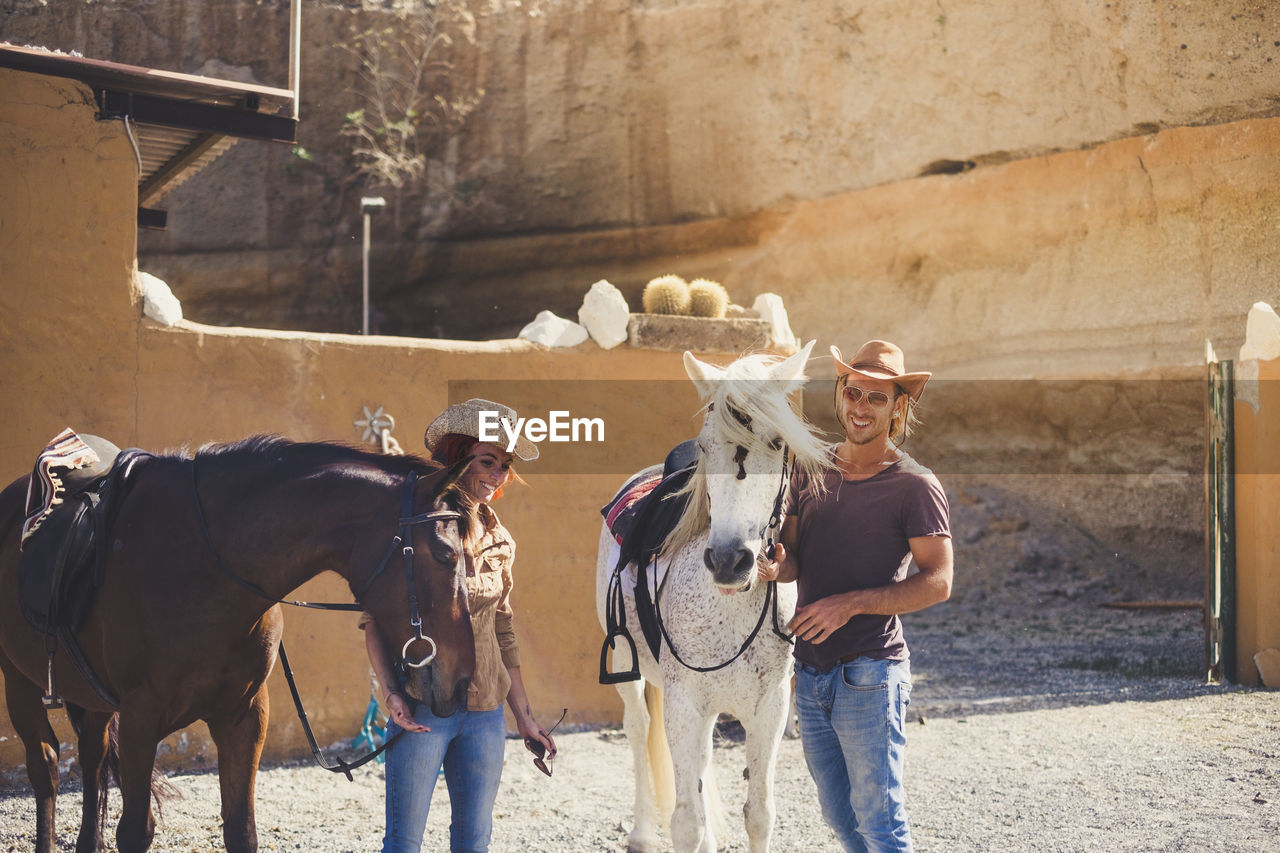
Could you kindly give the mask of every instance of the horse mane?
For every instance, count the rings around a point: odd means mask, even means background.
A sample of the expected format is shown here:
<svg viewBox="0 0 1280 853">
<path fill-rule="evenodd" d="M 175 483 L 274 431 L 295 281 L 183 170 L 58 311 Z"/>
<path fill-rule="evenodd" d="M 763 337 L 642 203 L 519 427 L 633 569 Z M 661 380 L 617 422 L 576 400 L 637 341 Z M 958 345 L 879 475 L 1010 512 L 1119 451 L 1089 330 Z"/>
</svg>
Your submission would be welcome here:
<svg viewBox="0 0 1280 853">
<path fill-rule="evenodd" d="M 425 479 L 440 474 L 446 467 L 433 460 L 410 454 L 400 455 L 386 454 L 335 441 L 299 442 L 278 435 L 260 434 L 229 443 L 211 443 L 201 446 L 194 455 L 202 459 L 285 460 L 300 469 L 346 464 L 370 467 L 395 477 L 403 477 L 414 471 Z M 463 541 L 468 546 L 479 537 L 480 527 L 476 501 L 463 489 L 454 489 L 459 505 L 464 514 L 465 528 L 462 532 Z"/>
<path fill-rule="evenodd" d="M 331 464 L 348 462 L 373 466 L 389 473 L 403 476 L 412 471 L 422 474 L 430 474 L 442 468 L 438 463 L 413 455 L 389 455 L 335 441 L 299 442 L 278 435 L 260 434 L 229 443 L 211 443 L 201 446 L 195 454 L 202 458 L 230 458 L 241 457 L 247 459 L 281 457 L 291 457 L 310 464 Z"/>
<path fill-rule="evenodd" d="M 778 452 L 736 415 L 742 415 L 754 425 L 767 424 L 771 432 L 775 431 L 793 455 L 794 466 L 805 473 L 809 490 L 816 494 L 824 490 L 825 475 L 834 465 L 826 443 L 807 419 L 795 410 L 787 394 L 782 393 L 783 382 L 769 378 L 769 369 L 784 359 L 766 354 L 752 354 L 739 359 L 725 368 L 725 376 L 714 383 L 714 390 L 703 409 L 726 443 L 740 445 L 747 450 L 772 454 Z M 662 554 L 668 556 L 707 533 L 710 523 L 706 466 L 700 453 L 688 483 L 668 497 L 674 499 L 687 496 L 687 509 L 662 545 Z"/>
</svg>

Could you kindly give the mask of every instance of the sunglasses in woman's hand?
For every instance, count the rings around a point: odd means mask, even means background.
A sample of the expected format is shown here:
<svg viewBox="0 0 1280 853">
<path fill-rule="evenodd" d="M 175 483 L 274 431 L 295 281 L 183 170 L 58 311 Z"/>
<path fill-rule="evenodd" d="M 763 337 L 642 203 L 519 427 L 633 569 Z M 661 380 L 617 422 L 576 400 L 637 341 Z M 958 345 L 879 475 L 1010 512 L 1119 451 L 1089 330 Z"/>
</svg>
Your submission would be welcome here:
<svg viewBox="0 0 1280 853">
<path fill-rule="evenodd" d="M 524 741 L 526 747 L 535 755 L 534 764 L 540 771 L 549 777 L 552 776 L 552 759 L 546 759 L 546 747 L 541 741 L 526 737 Z M 549 737 L 564 719 L 567 713 L 566 707 L 560 717 L 550 730 L 540 733 Z"/>
</svg>

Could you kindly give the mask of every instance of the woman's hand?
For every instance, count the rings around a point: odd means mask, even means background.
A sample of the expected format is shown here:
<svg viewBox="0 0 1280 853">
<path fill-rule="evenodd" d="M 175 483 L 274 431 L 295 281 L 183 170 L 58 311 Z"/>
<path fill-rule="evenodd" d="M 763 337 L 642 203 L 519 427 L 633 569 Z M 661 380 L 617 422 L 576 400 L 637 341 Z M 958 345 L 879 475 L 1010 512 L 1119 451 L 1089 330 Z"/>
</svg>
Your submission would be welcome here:
<svg viewBox="0 0 1280 853">
<path fill-rule="evenodd" d="M 545 756 L 538 756 L 548 760 L 555 759 L 557 748 L 551 735 L 540 726 L 532 716 L 517 720 L 518 731 L 525 741 L 526 748 L 537 756 L 537 751 L 530 745 L 530 741 L 540 742 L 546 751 Z"/>
<path fill-rule="evenodd" d="M 416 721 L 413 717 L 410 706 L 405 696 L 398 692 L 393 692 L 387 695 L 385 702 L 391 719 L 403 730 L 414 732 L 429 732 L 430 728 Z"/>
</svg>

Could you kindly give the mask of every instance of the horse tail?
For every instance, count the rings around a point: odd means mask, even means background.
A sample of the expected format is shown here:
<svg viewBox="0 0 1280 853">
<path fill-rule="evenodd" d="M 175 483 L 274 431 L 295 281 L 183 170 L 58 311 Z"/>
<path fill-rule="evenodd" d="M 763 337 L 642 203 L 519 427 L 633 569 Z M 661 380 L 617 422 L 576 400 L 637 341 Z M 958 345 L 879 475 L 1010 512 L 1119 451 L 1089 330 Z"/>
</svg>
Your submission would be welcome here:
<svg viewBox="0 0 1280 853">
<path fill-rule="evenodd" d="M 97 802 L 94 804 L 98 814 L 98 827 L 106 826 L 108 808 L 108 790 L 112 778 L 119 784 L 119 768 L 117 744 L 118 714 L 113 714 L 108 722 L 107 735 L 107 751 L 97 771 Z M 65 706 L 69 723 L 78 739 L 82 734 L 85 711 L 83 707 L 68 702 Z"/>
<path fill-rule="evenodd" d="M 153 764 L 151 779 L 150 791 L 157 819 L 162 819 L 164 805 L 170 801 L 183 799 L 182 792 L 168 782 L 166 775 L 158 764 Z M 115 765 L 118 771 L 118 715 L 115 715 L 111 729 L 112 747 L 115 757 Z"/>
<path fill-rule="evenodd" d="M 674 810 L 676 797 L 675 790 L 673 761 L 665 731 L 662 688 L 650 682 L 646 686 L 644 694 L 650 721 L 647 742 L 647 752 L 650 777 L 653 789 L 655 807 L 663 825 L 669 828 L 671 816 Z"/>
<path fill-rule="evenodd" d="M 111 782 L 120 787 L 119 724 L 119 713 L 111 714 L 107 727 L 105 756 L 98 771 L 97 782 L 98 801 L 96 807 L 98 812 L 99 826 L 105 826 L 108 812 L 108 792 Z M 153 766 L 151 792 L 157 816 L 161 816 L 164 804 L 172 800 L 181 798 L 181 792 L 169 783 L 163 771 L 157 766 Z M 69 702 L 66 706 L 69 721 L 75 733 L 80 736 L 85 709 Z"/>
<path fill-rule="evenodd" d="M 100 816 L 100 825 L 105 825 L 107 806 L 107 798 L 106 794 L 109 782 L 114 781 L 118 788 L 120 784 L 119 722 L 119 713 L 112 715 L 108 725 L 106 756 L 99 774 L 98 786 L 101 800 L 99 804 Z M 162 817 L 164 804 L 172 800 L 182 798 L 181 792 L 170 783 L 158 765 L 153 765 L 150 789 L 157 817 Z"/>
</svg>

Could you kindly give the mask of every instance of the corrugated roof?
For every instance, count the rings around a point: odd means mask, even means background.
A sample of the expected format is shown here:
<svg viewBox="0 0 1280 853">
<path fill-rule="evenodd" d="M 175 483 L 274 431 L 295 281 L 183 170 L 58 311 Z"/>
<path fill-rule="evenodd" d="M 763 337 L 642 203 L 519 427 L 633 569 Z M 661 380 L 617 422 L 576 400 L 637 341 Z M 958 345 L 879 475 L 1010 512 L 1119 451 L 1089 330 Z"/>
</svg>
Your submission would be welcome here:
<svg viewBox="0 0 1280 853">
<path fill-rule="evenodd" d="M 297 109 L 295 93 L 289 90 L 92 59 L 36 47 L 0 43 L 0 67 L 79 80 L 92 88 L 102 118 L 124 118 L 140 158 L 139 206 L 152 204 L 217 157 L 240 138 L 292 142 L 296 140 Z"/>
</svg>

